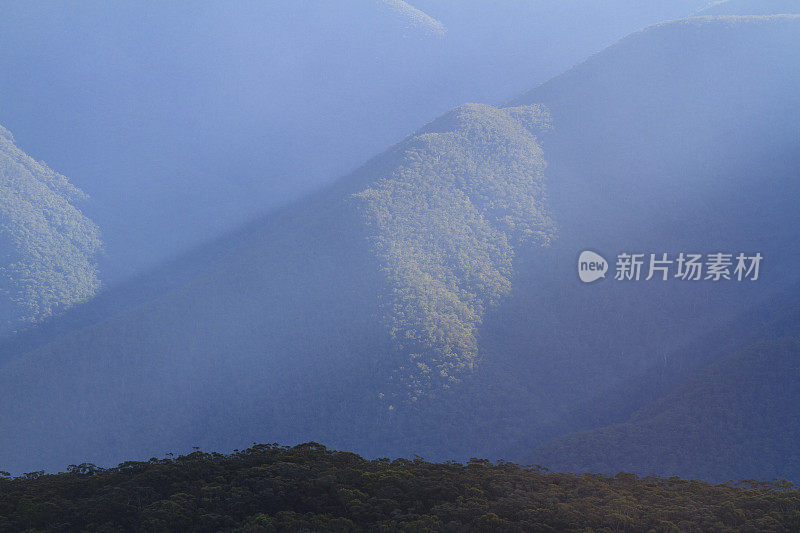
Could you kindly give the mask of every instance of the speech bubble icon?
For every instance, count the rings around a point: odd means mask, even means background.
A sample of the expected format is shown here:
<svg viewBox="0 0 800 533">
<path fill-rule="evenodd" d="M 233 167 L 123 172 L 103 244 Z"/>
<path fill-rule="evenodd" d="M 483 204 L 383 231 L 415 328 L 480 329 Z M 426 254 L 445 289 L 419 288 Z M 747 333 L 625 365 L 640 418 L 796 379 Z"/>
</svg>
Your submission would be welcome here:
<svg viewBox="0 0 800 533">
<path fill-rule="evenodd" d="M 590 283 L 604 277 L 608 269 L 608 263 L 603 257 L 596 253 L 588 250 L 581 253 L 578 260 L 578 272 L 580 280 L 585 283 Z"/>
</svg>

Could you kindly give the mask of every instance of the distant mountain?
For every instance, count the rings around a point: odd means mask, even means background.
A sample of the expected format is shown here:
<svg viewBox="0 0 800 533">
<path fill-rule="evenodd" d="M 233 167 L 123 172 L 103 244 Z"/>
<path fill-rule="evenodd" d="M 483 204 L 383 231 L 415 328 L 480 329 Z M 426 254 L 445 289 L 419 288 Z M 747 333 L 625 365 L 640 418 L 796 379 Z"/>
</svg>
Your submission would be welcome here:
<svg viewBox="0 0 800 533">
<path fill-rule="evenodd" d="M 624 421 L 644 405 L 671 392 L 696 371 L 733 352 L 711 349 L 693 363 L 678 353 L 710 330 L 723 332 L 732 319 L 794 287 L 800 246 L 796 238 L 796 207 L 800 198 L 798 138 L 800 63 L 794 44 L 800 36 L 800 17 L 701 17 L 656 25 L 627 38 L 501 108 L 471 103 L 454 109 L 322 191 L 275 212 L 126 287 L 111 292 L 0 347 L 0 463 L 5 470 L 21 471 L 89 461 L 103 464 L 197 446 L 228 450 L 253 441 L 320 441 L 374 456 L 418 454 L 433 458 L 527 457 L 535 448 L 596 421 L 603 426 Z M 613 262 L 617 252 L 761 252 L 766 259 L 758 282 L 606 281 L 582 285 L 575 273 L 578 252 L 594 249 Z M 651 394 L 620 394 L 622 404 L 576 421 L 574 411 L 627 389 L 633 376 L 665 375 Z M 749 344 L 775 329 L 759 329 L 730 339 Z"/>
<path fill-rule="evenodd" d="M 95 262 L 101 243 L 97 226 L 77 209 L 76 204 L 85 198 L 84 193 L 69 183 L 65 177 L 55 172 L 42 162 L 38 162 L 18 148 L 11 133 L 0 125 L 0 335 L 50 316 L 55 312 L 90 298 L 96 293 L 100 286 Z"/>
<path fill-rule="evenodd" d="M 532 459 L 559 471 L 596 472 L 626 471 L 647 474 L 665 473 L 719 481 L 751 478 L 800 480 L 800 448 L 796 442 L 800 431 L 800 414 L 797 409 L 797 399 L 800 395 L 800 339 L 788 338 L 756 344 L 713 364 L 690 378 L 672 393 L 635 413 L 625 422 L 557 439 L 534 453 Z"/>
<path fill-rule="evenodd" d="M 0 49 L 0 123 L 12 130 L 27 150 L 48 161 L 93 198 L 82 209 L 102 229 L 106 252 L 100 259 L 101 277 L 109 286 L 128 279 L 312 191 L 349 172 L 432 119 L 465 102 L 497 104 L 558 73 L 634 30 L 659 21 L 685 16 L 704 5 L 706 0 L 586 2 L 582 0 L 497 2 L 490 0 L 382 0 L 315 1 L 251 0 L 229 5 L 207 0 L 194 3 L 193 8 L 154 0 L 125 3 L 49 1 L 4 4 Z"/>
<path fill-rule="evenodd" d="M 800 325 L 796 320 L 787 328 L 775 327 L 768 307 L 797 299 L 797 249 L 793 235 L 798 220 L 791 207 L 800 197 L 800 136 L 797 127 L 800 54 L 786 43 L 797 39 L 797 17 L 762 17 L 701 18 L 662 24 L 638 32 L 513 102 L 517 104 L 540 102 L 550 109 L 555 128 L 541 143 L 550 163 L 551 201 L 560 227 L 560 245 L 571 249 L 711 250 L 733 248 L 769 250 L 772 286 L 759 285 L 755 293 L 745 296 L 740 285 L 727 292 L 696 285 L 694 295 L 681 294 L 679 286 L 648 294 L 638 285 L 635 297 L 652 300 L 653 307 L 623 305 L 616 291 L 578 305 L 569 297 L 563 305 L 580 318 L 553 334 L 552 346 L 576 341 L 568 327 L 606 327 L 581 349 L 570 348 L 571 357 L 558 357 L 545 374 L 557 383 L 573 383 L 574 391 L 596 377 L 615 384 L 555 417 L 550 426 L 578 430 L 627 422 L 632 413 L 672 390 L 679 382 L 715 360 L 755 342 L 796 335 Z M 549 449 L 546 459 L 561 467 L 580 468 L 572 460 L 582 453 L 563 444 Z M 724 467 L 716 463 L 702 474 L 719 478 L 751 475 L 746 463 L 732 463 Z M 597 440 L 593 456 L 603 455 L 620 470 L 628 467 L 623 454 Z M 628 349 L 651 363 L 645 371 L 633 371 L 619 366 Z M 588 353 L 598 363 L 591 374 L 574 373 Z M 502 332 L 526 332 L 527 343 L 541 342 L 542 333 L 511 326 Z M 695 475 L 700 471 L 664 463 L 664 471 Z M 602 316 L 615 314 L 638 327 L 620 327 Z M 781 440 L 776 438 L 775 447 L 763 451 L 779 463 Z M 761 450 L 750 441 L 738 450 L 755 455 Z M 520 304 L 517 315 L 530 314 L 536 306 Z M 643 335 L 626 341 L 608 339 L 637 332 Z M 772 427 L 786 438 L 791 435 L 791 427 Z M 558 214 L 568 210 L 579 215 L 568 220 Z M 551 430 L 538 431 L 545 443 Z M 741 73 L 748 71 L 752 84 L 743 80 Z"/>
<path fill-rule="evenodd" d="M 4 352 L 0 395 L 27 395 L 22 389 L 48 391 L 33 404 L 23 401 L 0 413 L 0 426 L 17 425 L 17 431 L 0 435 L 0 447 L 6 452 L 23 438 L 31 451 L 48 434 L 70 444 L 57 453 L 58 462 L 99 451 L 108 458 L 136 449 L 149 454 L 153 443 L 196 441 L 227 445 L 226 433 L 233 437 L 249 426 L 255 439 L 266 426 L 292 440 L 310 432 L 350 439 L 365 425 L 384 425 L 395 406 L 447 388 L 468 373 L 477 358 L 477 330 L 485 314 L 509 292 L 514 248 L 526 242 L 533 246 L 547 245 L 554 231 L 545 196 L 542 153 L 531 130 L 546 126 L 546 117 L 537 106 L 501 110 L 483 105 L 467 105 L 452 111 L 321 193 L 267 217 L 220 243 L 209 245 L 188 277 L 142 302 L 124 304 L 137 290 L 119 290 L 123 303 L 107 304 L 111 317 L 80 309 L 90 319 L 50 338 L 36 334 L 10 340 Z M 51 463 L 53 450 L 38 449 L 24 464 Z M 112 435 L 107 429 L 122 424 Z"/>
</svg>

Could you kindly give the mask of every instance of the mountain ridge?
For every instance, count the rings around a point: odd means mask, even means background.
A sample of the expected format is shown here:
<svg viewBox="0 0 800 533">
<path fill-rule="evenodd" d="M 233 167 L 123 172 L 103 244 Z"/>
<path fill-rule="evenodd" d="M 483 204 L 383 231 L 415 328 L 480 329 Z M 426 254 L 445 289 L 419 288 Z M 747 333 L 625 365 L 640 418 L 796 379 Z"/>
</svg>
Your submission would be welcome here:
<svg viewBox="0 0 800 533">
<path fill-rule="evenodd" d="M 752 25 L 705 19 L 660 26 L 592 60 L 558 88 L 531 94 L 522 107 L 463 106 L 424 127 L 324 191 L 257 223 L 235 244 L 210 249 L 208 262 L 152 297 L 104 322 L 43 342 L 0 370 L 0 400 L 10 406 L 0 414 L 0 442 L 0 464 L 9 469 L 51 468 L 82 460 L 108 464 L 121 457 L 152 456 L 162 446 L 224 449 L 248 440 L 319 441 L 377 456 L 415 452 L 433 457 L 521 456 L 569 426 L 552 427 L 574 408 L 625 385 L 626 377 L 670 363 L 671 348 L 784 287 L 784 270 L 798 254 L 790 223 L 796 211 L 796 94 L 791 92 L 797 73 L 791 50 L 772 45 L 791 41 L 799 28 L 795 20 L 761 20 Z M 768 259 L 759 284 L 615 283 L 583 285 L 575 277 L 576 253 L 582 249 L 678 252 L 686 247 L 698 250 L 762 251 Z M 406 333 L 425 342 L 421 360 L 430 370 L 409 364 L 410 356 L 423 350 L 399 348 Z M 446 376 L 429 387 L 423 376 L 436 373 L 443 362 L 460 370 L 458 386 Z M 713 69 L 715 56 L 724 67 L 736 62 L 740 68 L 725 77 Z M 674 51 L 687 42 L 699 51 L 688 59 Z M 632 127 L 620 130 L 620 119 L 628 117 Z M 775 21 L 780 32 L 760 31 Z M 466 372 L 472 359 L 478 362 L 477 372 Z M 396 305 L 396 294 L 413 297 Z M 428 298 L 440 290 L 447 298 Z"/>
</svg>

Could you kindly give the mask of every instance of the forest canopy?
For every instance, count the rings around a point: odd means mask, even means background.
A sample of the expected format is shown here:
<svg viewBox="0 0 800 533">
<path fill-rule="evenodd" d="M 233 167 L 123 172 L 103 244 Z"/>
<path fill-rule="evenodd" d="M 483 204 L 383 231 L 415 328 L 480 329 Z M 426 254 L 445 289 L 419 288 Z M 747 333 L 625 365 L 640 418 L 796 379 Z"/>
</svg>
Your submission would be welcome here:
<svg viewBox="0 0 800 533">
<path fill-rule="evenodd" d="M 87 196 L 68 182 L 65 177 L 27 155 L 15 145 L 13 135 L 0 125 L 0 296 L 0 332 L 23 323 L 36 321 L 51 315 L 56 311 L 92 297 L 99 288 L 100 283 L 94 258 L 101 246 L 100 234 L 97 226 L 73 205 Z"/>
<path fill-rule="evenodd" d="M 500 110 L 487 105 L 469 104 L 457 108 L 423 128 L 399 146 L 393 168 L 354 196 L 369 228 L 370 240 L 390 286 L 382 303 L 385 323 L 407 362 L 398 371 L 399 380 L 408 386 L 411 399 L 459 380 L 459 376 L 473 368 L 478 356 L 477 330 L 487 309 L 495 305 L 510 292 L 515 247 L 526 242 L 546 246 L 555 238 L 556 228 L 551 218 L 546 194 L 544 154 L 534 134 L 549 127 L 549 115 L 544 107 L 535 105 Z"/>
<path fill-rule="evenodd" d="M 294 531 L 655 531 L 797 531 L 800 526 L 800 492 L 788 482 L 748 482 L 716 485 L 677 478 L 638 477 L 624 472 L 613 476 L 551 473 L 540 467 L 473 459 L 466 463 L 431 463 L 420 458 L 367 460 L 353 453 L 331 451 L 314 442 L 296 446 L 260 445 L 228 455 L 196 451 L 188 455 L 121 464 L 106 470 L 90 464 L 71 465 L 66 473 L 47 475 L 35 472 L 13 479 L 0 479 L 0 531 L 226 531 L 249 532 Z"/>
</svg>

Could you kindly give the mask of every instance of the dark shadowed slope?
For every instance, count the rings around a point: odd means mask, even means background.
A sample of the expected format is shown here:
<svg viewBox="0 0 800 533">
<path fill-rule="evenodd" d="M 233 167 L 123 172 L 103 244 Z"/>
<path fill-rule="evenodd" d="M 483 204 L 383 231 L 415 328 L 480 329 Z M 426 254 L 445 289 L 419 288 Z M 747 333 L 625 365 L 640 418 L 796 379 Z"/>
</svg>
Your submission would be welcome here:
<svg viewBox="0 0 800 533">
<path fill-rule="evenodd" d="M 795 336 L 800 329 L 800 286 L 794 286 L 784 291 L 779 295 L 765 299 L 761 305 L 747 308 L 730 321 L 708 329 L 685 342 L 671 342 L 662 363 L 626 377 L 620 385 L 573 407 L 571 412 L 557 423 L 559 429 L 570 428 L 575 432 L 601 427 L 628 420 L 634 412 L 660 399 L 683 384 L 687 378 L 709 366 L 709 362 L 723 359 L 753 343 Z"/>
<path fill-rule="evenodd" d="M 568 436 L 545 446 L 532 455 L 534 460 L 563 471 L 617 472 L 621 470 L 646 474 L 663 473 L 721 481 L 756 477 L 765 479 L 782 478 L 800 480 L 800 447 L 797 441 L 800 430 L 800 412 L 797 407 L 797 399 L 800 395 L 800 341 L 795 337 L 759 343 L 719 361 L 693 376 L 672 393 L 635 413 L 626 422 Z"/>
<path fill-rule="evenodd" d="M 86 197 L 83 192 L 71 185 L 65 177 L 27 155 L 15 145 L 13 135 L 0 125 L 0 336 L 20 327 L 40 320 L 93 296 L 99 288 L 95 259 L 101 245 L 99 232 L 96 226 L 74 206 Z"/>
<path fill-rule="evenodd" d="M 796 238 L 797 204 L 800 199 L 800 132 L 796 125 L 800 119 L 800 52 L 789 44 L 800 39 L 800 26 L 796 17 L 767 18 L 703 18 L 658 25 L 631 36 L 522 97 L 513 104 L 541 102 L 550 109 L 554 128 L 540 139 L 547 158 L 551 206 L 559 225 L 559 241 L 546 251 L 547 259 L 532 258 L 520 269 L 512 297 L 496 312 L 483 333 L 484 353 L 505 355 L 487 358 L 487 366 L 503 365 L 508 418 L 525 420 L 533 439 L 542 437 L 533 418 L 551 417 L 555 427 L 578 405 L 588 406 L 602 389 L 613 395 L 647 367 L 682 376 L 710 362 L 703 354 L 695 364 L 673 356 L 709 329 L 721 327 L 745 309 L 756 308 L 797 281 L 795 265 L 800 253 Z M 762 279 L 752 284 L 683 283 L 679 280 L 626 283 L 607 280 L 590 286 L 581 285 L 574 272 L 577 253 L 592 248 L 612 259 L 620 252 L 665 253 L 760 250 L 768 259 Z M 520 397 L 519 389 L 549 408 L 532 416 L 533 404 Z M 632 400 L 627 409 L 642 407 Z"/>
<path fill-rule="evenodd" d="M 543 102 L 550 108 L 556 129 L 542 141 L 550 162 L 551 200 L 560 224 L 560 246 L 572 243 L 572 249 L 667 251 L 744 249 L 761 250 L 772 259 L 757 287 L 665 286 L 664 292 L 648 291 L 642 285 L 604 290 L 602 299 L 571 307 L 583 328 L 603 327 L 581 353 L 593 360 L 613 338 L 641 331 L 642 337 L 605 353 L 623 355 L 622 349 L 653 365 L 644 372 L 602 373 L 617 360 L 603 360 L 589 377 L 579 377 L 565 364 L 548 375 L 564 376 L 555 383 L 575 382 L 566 397 L 597 375 L 625 378 L 599 399 L 595 397 L 574 408 L 571 415 L 583 421 L 555 421 L 558 426 L 624 423 L 636 411 L 711 361 L 756 342 L 799 334 L 797 318 L 786 327 L 775 327 L 774 309 L 797 300 L 797 203 L 800 198 L 800 97 L 800 59 L 797 48 L 789 45 L 799 39 L 797 17 L 734 17 L 717 19 L 703 18 L 660 25 L 636 34 L 531 92 L 516 103 Z M 746 476 L 761 471 L 766 475 L 798 475 L 785 443 L 794 438 L 795 426 L 776 423 L 769 426 L 769 439 L 750 434 L 734 447 L 721 435 L 715 449 L 739 454 L 739 461 L 715 462 L 704 447 L 682 450 L 674 445 L 681 440 L 699 445 L 682 425 L 664 426 L 664 433 L 652 434 L 654 443 L 672 430 L 676 438 L 663 442 L 647 460 L 635 463 L 639 473 L 654 471 L 707 476 L 715 479 Z M 612 439 L 595 438 L 589 445 L 576 436 L 549 446 L 545 460 L 560 468 L 617 470 L 634 467 L 627 461 L 631 451 Z M 755 418 L 764 413 L 742 412 L 744 432 L 755 430 Z M 785 405 L 797 401 L 796 389 L 784 389 L 780 401 Z M 641 301 L 632 307 L 618 297 L 626 289 Z M 728 387 L 728 375 L 717 366 L 717 387 Z M 581 216 L 568 219 L 558 214 L 569 205 Z M 732 312 L 739 317 L 733 322 L 718 321 Z M 719 428 L 726 420 L 721 418 L 708 425 Z M 618 316 L 618 325 L 603 316 Z M 667 408 L 659 423 L 670 417 Z"/>
</svg>

